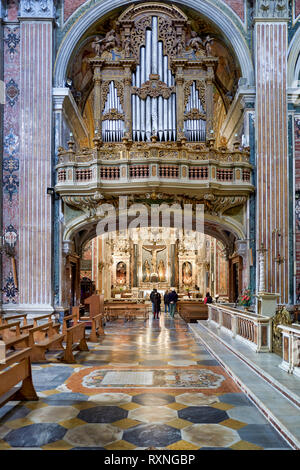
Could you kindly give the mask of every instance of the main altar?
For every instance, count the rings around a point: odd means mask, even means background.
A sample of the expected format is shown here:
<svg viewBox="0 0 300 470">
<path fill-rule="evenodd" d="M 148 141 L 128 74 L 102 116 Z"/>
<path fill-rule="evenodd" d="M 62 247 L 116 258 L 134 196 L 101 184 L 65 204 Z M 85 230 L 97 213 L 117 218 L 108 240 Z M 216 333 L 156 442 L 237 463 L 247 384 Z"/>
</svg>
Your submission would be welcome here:
<svg viewBox="0 0 300 470">
<path fill-rule="evenodd" d="M 86 252 L 90 258 L 90 270 L 82 273 L 93 279 L 97 291 L 104 294 L 106 299 L 115 298 L 147 298 L 154 287 L 163 294 L 168 289 L 175 287 L 179 294 L 188 298 L 199 298 L 204 297 L 207 290 L 215 294 L 227 295 L 226 289 L 228 277 L 228 269 L 225 251 L 221 243 L 209 236 L 199 232 L 173 228 L 151 227 L 139 227 L 137 228 L 104 234 L 95 238 L 88 244 L 89 248 Z M 223 287 L 215 282 L 217 272 L 222 274 L 218 277 L 223 279 Z M 82 264 L 86 269 L 87 265 L 86 259 Z"/>
</svg>

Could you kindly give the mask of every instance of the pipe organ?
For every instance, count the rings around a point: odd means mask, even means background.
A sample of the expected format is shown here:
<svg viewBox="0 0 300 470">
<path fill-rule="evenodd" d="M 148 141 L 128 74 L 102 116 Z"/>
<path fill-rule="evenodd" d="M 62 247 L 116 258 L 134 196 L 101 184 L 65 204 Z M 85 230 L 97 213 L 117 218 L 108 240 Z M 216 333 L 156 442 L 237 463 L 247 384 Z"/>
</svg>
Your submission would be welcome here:
<svg viewBox="0 0 300 470">
<path fill-rule="evenodd" d="M 152 18 L 151 29 L 146 29 L 145 45 L 140 48 L 139 64 L 137 65 L 136 70 L 132 75 L 133 94 L 132 95 L 132 127 L 133 141 L 151 141 L 151 135 L 156 135 L 159 141 L 176 141 L 176 99 L 175 92 L 171 93 L 170 98 L 163 98 L 163 96 L 147 96 L 143 99 L 138 95 L 133 92 L 139 89 L 143 84 L 152 79 L 160 80 L 168 87 L 174 87 L 175 83 L 175 79 L 170 69 L 168 56 L 163 54 L 163 45 L 162 41 L 158 41 L 158 17 L 154 16 Z"/>
<path fill-rule="evenodd" d="M 89 60 L 94 73 L 94 112 L 95 132 L 99 145 L 111 142 L 143 143 L 158 142 L 162 145 L 180 141 L 205 142 L 213 137 L 213 108 L 214 76 L 218 59 L 211 56 L 210 38 L 201 38 L 199 34 L 191 29 L 187 18 L 181 10 L 174 6 L 147 2 L 146 4 L 132 5 L 120 15 L 114 29 L 108 32 L 103 38 L 97 35 L 92 44 L 97 56 Z"/>
</svg>

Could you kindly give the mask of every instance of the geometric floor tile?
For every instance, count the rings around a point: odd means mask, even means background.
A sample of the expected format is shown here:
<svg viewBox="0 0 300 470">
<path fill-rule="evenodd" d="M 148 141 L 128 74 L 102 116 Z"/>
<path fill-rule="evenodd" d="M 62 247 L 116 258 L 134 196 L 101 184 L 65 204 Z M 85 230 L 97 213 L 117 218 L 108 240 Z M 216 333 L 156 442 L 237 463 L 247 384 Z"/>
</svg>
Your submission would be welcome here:
<svg viewBox="0 0 300 470">
<path fill-rule="evenodd" d="M 128 418 L 126 418 L 113 422 L 112 424 L 117 427 L 123 429 L 128 429 L 137 425 L 141 424 L 141 421 L 136 420 Z"/>
<path fill-rule="evenodd" d="M 207 395 L 200 393 L 186 393 L 176 396 L 176 402 L 182 404 L 189 406 L 198 406 L 211 404 L 217 402 L 218 402 L 218 398 L 214 395 L 207 396 Z"/>
<path fill-rule="evenodd" d="M 219 424 L 195 424 L 182 429 L 182 438 L 187 441 L 199 446 L 200 447 L 228 447 L 232 445 L 240 440 L 238 433 L 234 430 L 224 427 Z"/>
<path fill-rule="evenodd" d="M 165 424 L 143 424 L 130 429 L 125 431 L 124 430 L 123 439 L 137 446 L 144 447 L 165 447 L 176 442 L 181 439 L 181 433 L 180 431 Z"/>
<path fill-rule="evenodd" d="M 194 423 L 219 423 L 224 420 L 228 419 L 228 415 L 224 410 L 220 410 L 209 406 L 192 406 L 178 411 L 178 417 L 187 420 Z"/>
<path fill-rule="evenodd" d="M 165 423 L 173 419 L 177 418 L 177 412 L 167 407 L 161 406 L 144 406 L 133 410 L 129 411 L 128 417 L 141 421 L 149 423 Z"/>
<path fill-rule="evenodd" d="M 232 449 L 235 450 L 263 450 L 263 447 L 258 446 L 254 444 L 241 440 L 240 441 L 229 447 Z"/>
<path fill-rule="evenodd" d="M 104 447 L 108 450 L 132 450 L 136 448 L 136 446 L 126 441 L 122 440 L 119 441 L 113 442 L 112 444 L 108 444 L 108 445 Z"/>
<path fill-rule="evenodd" d="M 188 426 L 190 426 L 191 423 L 190 422 L 179 418 L 176 418 L 168 422 L 168 425 L 173 427 L 177 429 L 182 429 Z"/>
<path fill-rule="evenodd" d="M 106 423 L 98 424 L 93 424 L 88 424 L 82 425 L 67 431 L 64 437 L 65 441 L 73 446 L 82 447 L 92 447 L 99 446 L 103 447 L 115 441 L 121 440 L 122 438 L 123 431 L 115 426 Z"/>
<path fill-rule="evenodd" d="M 246 426 L 247 426 L 247 424 L 230 418 L 230 419 L 225 420 L 219 423 L 222 425 L 230 428 L 233 429 L 237 430 L 242 428 Z"/>
<path fill-rule="evenodd" d="M 51 423 L 63 421 L 76 417 L 78 414 L 78 410 L 70 406 L 47 406 L 31 411 L 27 417 L 27 418 L 34 422 L 39 423 Z"/>
<path fill-rule="evenodd" d="M 175 443 L 170 445 L 166 447 L 166 449 L 173 450 L 198 450 L 199 448 L 199 447 L 193 444 L 183 440 L 180 440 Z"/>
<path fill-rule="evenodd" d="M 5 437 L 5 441 L 9 443 L 12 447 L 41 447 L 47 444 L 63 439 L 66 432 L 66 429 L 59 425 L 55 423 L 38 423 L 16 429 L 8 433 Z"/>
</svg>

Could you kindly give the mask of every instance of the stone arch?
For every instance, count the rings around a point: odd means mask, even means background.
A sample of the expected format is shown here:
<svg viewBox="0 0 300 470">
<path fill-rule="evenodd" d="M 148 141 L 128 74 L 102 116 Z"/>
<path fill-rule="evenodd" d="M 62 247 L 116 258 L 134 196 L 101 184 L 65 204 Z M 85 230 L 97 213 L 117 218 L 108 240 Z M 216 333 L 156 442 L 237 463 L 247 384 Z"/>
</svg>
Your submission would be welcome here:
<svg viewBox="0 0 300 470">
<path fill-rule="evenodd" d="M 232 46 L 240 65 L 243 77 L 247 79 L 247 85 L 254 85 L 254 69 L 250 51 L 245 38 L 240 29 L 233 19 L 232 11 L 224 4 L 222 8 L 213 2 L 199 2 L 196 0 L 180 0 L 178 3 L 192 8 L 202 14 L 215 24 L 222 31 Z M 123 0 L 106 0 L 93 6 L 84 12 L 80 18 L 76 21 L 65 36 L 58 51 L 54 68 L 54 87 L 64 87 L 65 83 L 67 68 L 73 52 L 77 44 L 85 31 L 93 25 L 99 18 L 118 7 L 125 5 L 129 6 L 127 1 Z"/>
<path fill-rule="evenodd" d="M 287 86 L 294 88 L 298 87 L 299 76 L 300 74 L 300 29 L 299 27 L 294 35 L 291 42 L 289 46 L 288 55 L 288 81 Z"/>
</svg>

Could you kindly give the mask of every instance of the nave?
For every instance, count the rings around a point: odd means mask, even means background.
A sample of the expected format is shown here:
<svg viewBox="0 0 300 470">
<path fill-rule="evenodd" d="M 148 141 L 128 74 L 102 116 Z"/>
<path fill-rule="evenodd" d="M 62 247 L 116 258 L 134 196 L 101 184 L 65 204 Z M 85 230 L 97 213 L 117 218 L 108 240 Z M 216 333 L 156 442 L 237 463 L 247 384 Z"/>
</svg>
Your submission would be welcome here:
<svg viewBox="0 0 300 470">
<path fill-rule="evenodd" d="M 37 402 L 10 402 L 0 409 L 0 450 L 34 449 L 51 450 L 136 450 L 149 449 L 192 450 L 260 450 L 291 449 L 202 344 L 195 341 L 187 325 L 177 314 L 174 320 L 162 313 L 160 320 L 146 320 L 138 319 L 128 322 L 121 319 L 106 323 L 105 334 L 97 343 L 88 343 L 89 352 L 78 352 L 77 364 L 71 365 L 62 364 L 49 355 L 49 362 L 44 364 L 33 364 L 33 382 L 39 397 Z"/>
</svg>

